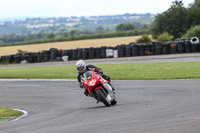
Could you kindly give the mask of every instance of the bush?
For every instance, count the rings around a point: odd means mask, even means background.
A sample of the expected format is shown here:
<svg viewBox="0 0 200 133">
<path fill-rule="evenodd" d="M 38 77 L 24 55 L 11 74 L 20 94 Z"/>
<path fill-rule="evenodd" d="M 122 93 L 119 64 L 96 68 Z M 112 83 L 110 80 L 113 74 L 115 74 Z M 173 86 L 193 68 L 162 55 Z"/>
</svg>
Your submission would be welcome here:
<svg viewBox="0 0 200 133">
<path fill-rule="evenodd" d="M 152 41 L 152 40 L 149 36 L 145 34 L 146 35 L 144 35 L 135 42 L 137 43 L 151 43 Z"/>
<path fill-rule="evenodd" d="M 171 40 L 175 37 L 170 35 L 166 32 L 164 33 L 160 35 L 159 35 L 157 40 L 162 42 L 173 41 Z"/>
<path fill-rule="evenodd" d="M 192 27 L 184 34 L 182 38 L 186 38 L 197 37 L 200 39 L 200 25 L 196 25 L 198 26 Z"/>
<path fill-rule="evenodd" d="M 17 54 L 22 53 L 26 53 L 28 51 L 19 49 L 17 50 Z"/>
</svg>

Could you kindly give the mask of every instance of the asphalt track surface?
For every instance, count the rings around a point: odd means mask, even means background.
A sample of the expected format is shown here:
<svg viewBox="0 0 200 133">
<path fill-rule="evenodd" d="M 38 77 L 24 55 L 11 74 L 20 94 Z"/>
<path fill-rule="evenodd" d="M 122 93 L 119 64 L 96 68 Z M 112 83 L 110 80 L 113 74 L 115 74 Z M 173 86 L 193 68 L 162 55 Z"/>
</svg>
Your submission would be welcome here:
<svg viewBox="0 0 200 133">
<path fill-rule="evenodd" d="M 0 133 L 81 133 L 86 133 L 90 132 L 101 133 L 150 133 L 200 133 L 200 79 L 168 80 L 138 80 L 116 81 L 112 81 L 117 88 L 116 95 L 118 102 L 116 106 L 106 107 L 101 103 L 96 104 L 95 99 L 84 96 L 82 88 L 81 90 L 76 81 L 58 80 L 9 80 L 0 80 L 0 106 L 15 108 L 25 110 L 29 113 L 29 115 L 19 120 L 6 123 L 0 123 Z M 110 60 L 114 63 L 139 62 L 152 62 L 195 61 L 199 61 L 199 54 L 189 55 L 172 57 L 170 56 L 161 58 L 156 57 L 149 59 L 145 59 L 151 57 L 141 57 L 138 59 L 126 58 L 126 60 Z M 45 63 L 32 66 L 55 65 L 54 63 Z M 102 60 L 95 61 L 96 64 L 103 62 Z M 68 65 L 75 63 L 73 62 L 67 62 Z M 16 65 L 13 67 L 22 67 L 20 65 Z M 22 65 L 23 66 L 31 66 L 30 64 Z M 105 62 L 110 62 L 109 59 L 104 61 Z M 56 65 L 64 65 L 62 63 Z"/>
<path fill-rule="evenodd" d="M 83 94 L 83 90 L 80 89 L 76 81 L 57 81 L 59 80 L 48 81 L 30 80 L 26 81 L 22 80 L 12 81 L 0 81 L 0 96 L 1 106 L 5 106 L 22 109 L 28 111 L 29 115 L 17 121 L 0 124 L 0 133 L 81 133 L 86 133 L 90 132 L 101 133 L 139 133 L 143 132 L 150 133 L 196 133 L 200 132 L 200 79 L 194 79 L 192 80 L 145 80 L 123 81 L 113 81 L 113 84 L 117 87 L 116 94 L 118 101 L 117 105 L 109 107 L 106 107 L 101 103 L 96 104 L 96 101 L 92 98 L 87 97 Z"/>
</svg>

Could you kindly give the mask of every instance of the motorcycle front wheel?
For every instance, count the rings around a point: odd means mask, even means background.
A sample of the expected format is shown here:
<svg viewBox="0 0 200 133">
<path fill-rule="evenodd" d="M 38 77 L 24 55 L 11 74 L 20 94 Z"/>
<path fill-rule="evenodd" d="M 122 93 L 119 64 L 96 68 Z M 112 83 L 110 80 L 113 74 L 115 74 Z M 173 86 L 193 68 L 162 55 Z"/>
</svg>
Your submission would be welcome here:
<svg viewBox="0 0 200 133">
<path fill-rule="evenodd" d="M 104 103 L 104 105 L 108 107 L 112 105 L 111 104 L 109 100 L 107 99 L 105 94 L 102 89 L 98 89 L 97 91 L 96 89 L 96 95 L 99 100 L 100 101 Z"/>
</svg>

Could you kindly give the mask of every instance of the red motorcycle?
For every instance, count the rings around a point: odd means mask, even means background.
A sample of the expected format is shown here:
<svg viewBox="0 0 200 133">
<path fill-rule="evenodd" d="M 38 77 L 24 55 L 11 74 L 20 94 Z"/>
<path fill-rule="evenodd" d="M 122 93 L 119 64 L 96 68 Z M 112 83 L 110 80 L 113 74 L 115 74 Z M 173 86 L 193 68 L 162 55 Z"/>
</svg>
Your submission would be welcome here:
<svg viewBox="0 0 200 133">
<path fill-rule="evenodd" d="M 111 87 L 106 80 L 101 77 L 100 75 L 95 73 L 96 72 L 90 71 L 88 71 L 83 74 L 83 78 L 82 78 L 84 83 L 84 87 L 88 90 L 90 96 L 96 99 L 98 104 L 99 100 L 100 102 L 104 103 L 104 105 L 108 107 L 112 105 L 115 105 L 117 102 L 115 97 L 115 93 L 113 92 Z"/>
</svg>

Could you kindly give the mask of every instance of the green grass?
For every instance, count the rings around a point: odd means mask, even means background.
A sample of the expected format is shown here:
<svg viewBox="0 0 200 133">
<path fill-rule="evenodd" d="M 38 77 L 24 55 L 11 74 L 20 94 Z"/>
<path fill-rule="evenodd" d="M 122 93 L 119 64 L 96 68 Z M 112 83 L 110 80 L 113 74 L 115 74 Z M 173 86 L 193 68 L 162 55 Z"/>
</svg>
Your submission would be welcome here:
<svg viewBox="0 0 200 133">
<path fill-rule="evenodd" d="M 4 107 L 0 107 L 0 121 L 8 121 L 21 115 L 21 112 L 19 111 L 14 110 L 10 108 Z"/>
<path fill-rule="evenodd" d="M 112 80 L 144 80 L 165 79 L 195 79 L 200 78 L 200 62 L 166 62 L 162 63 L 138 63 L 116 64 L 107 64 L 95 65 L 102 68 L 104 72 L 110 76 Z M 67 65 L 65 66 L 43 66 L 31 67 L 9 68 L 0 68 L 0 78 L 12 78 L 33 79 L 76 79 L 77 71 L 75 65 Z"/>
</svg>

